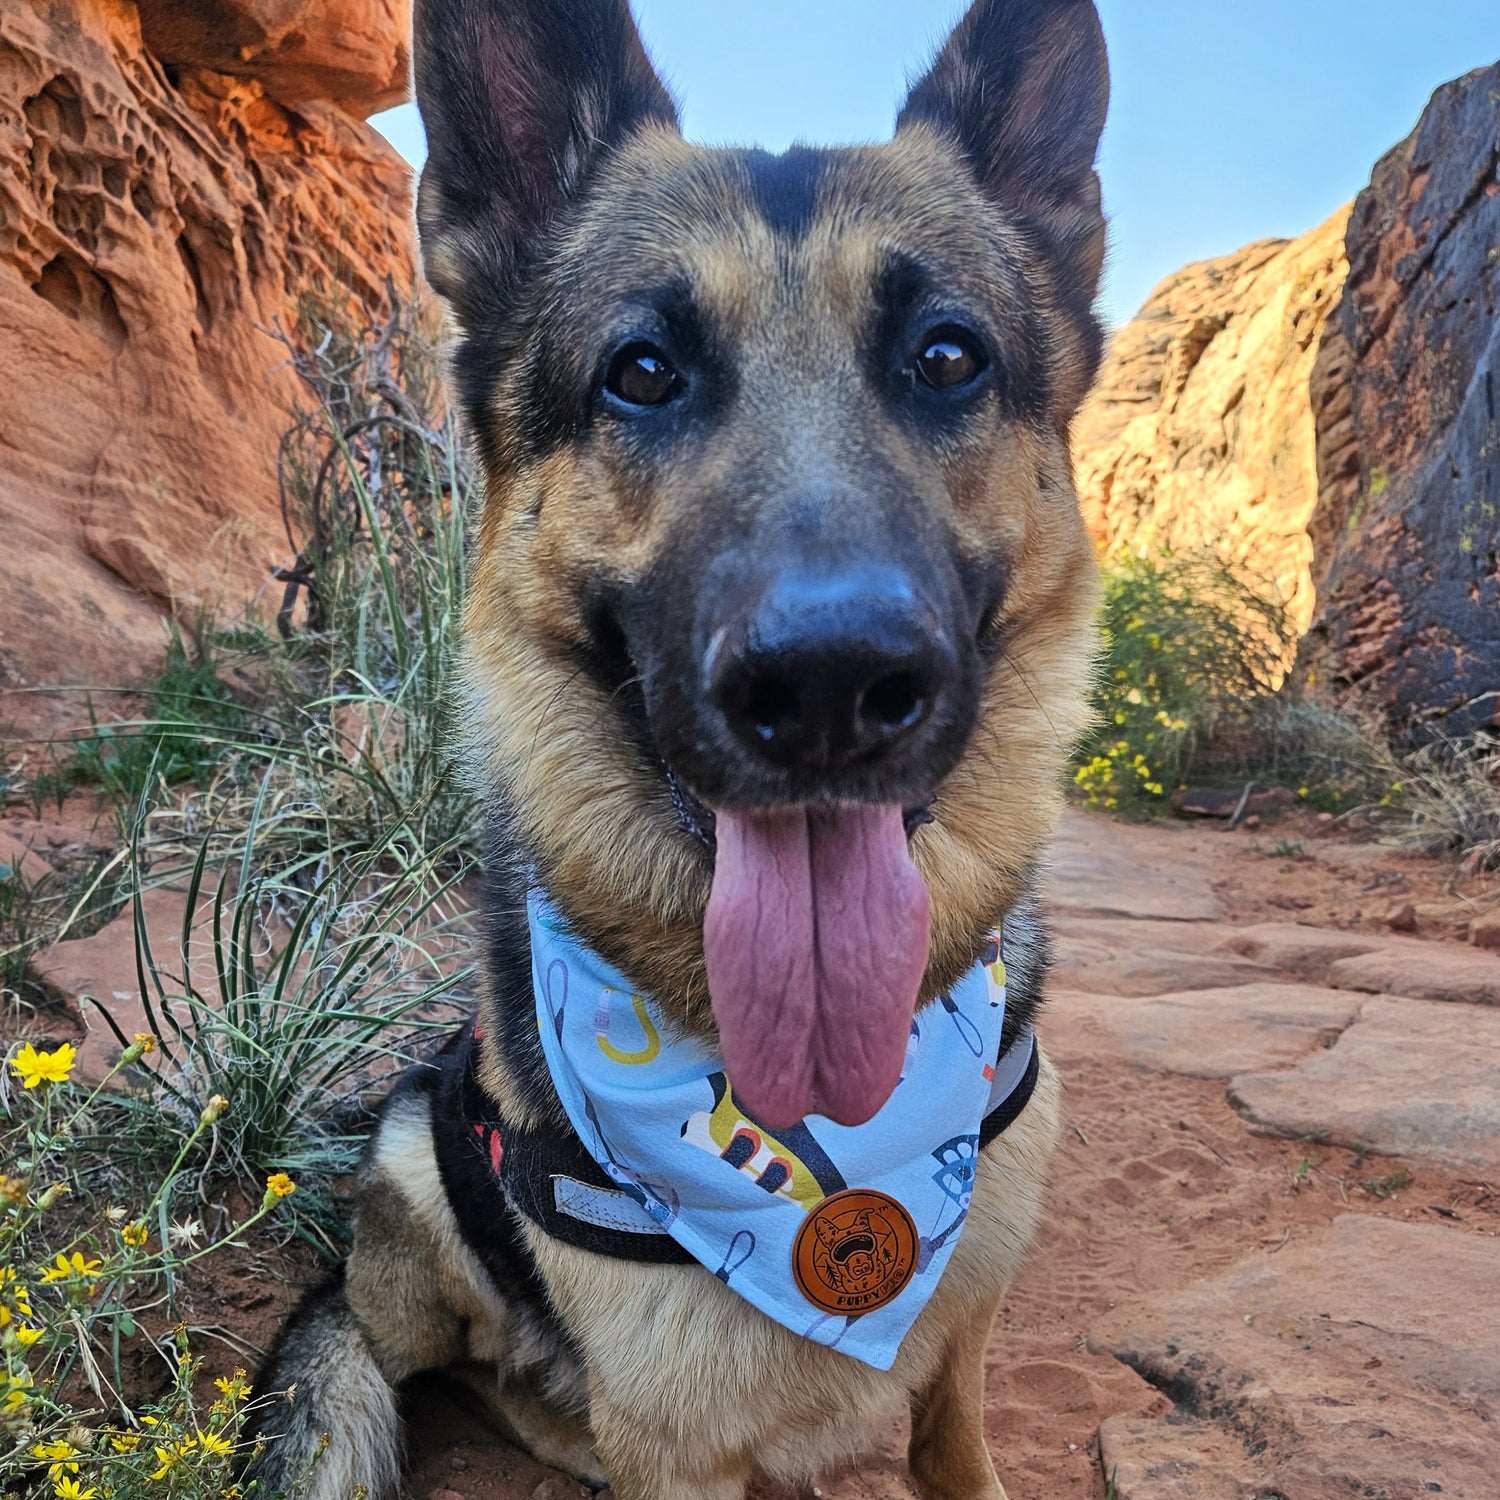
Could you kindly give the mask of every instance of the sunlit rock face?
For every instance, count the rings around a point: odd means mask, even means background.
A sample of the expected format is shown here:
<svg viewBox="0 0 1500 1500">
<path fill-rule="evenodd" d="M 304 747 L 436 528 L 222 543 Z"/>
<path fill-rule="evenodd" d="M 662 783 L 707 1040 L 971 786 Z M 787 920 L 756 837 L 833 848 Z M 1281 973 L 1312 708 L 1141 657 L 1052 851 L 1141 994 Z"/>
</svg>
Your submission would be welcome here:
<svg viewBox="0 0 1500 1500">
<path fill-rule="evenodd" d="M 165 67 L 203 67 L 262 82 L 283 104 L 333 100 L 360 117 L 400 102 L 408 93 L 410 0 L 137 0 L 145 46 Z"/>
<path fill-rule="evenodd" d="M 1338 302 L 1347 267 L 1342 246 L 1347 207 L 1299 239 L 1259 241 L 1227 256 L 1187 266 L 1161 283 L 1135 318 L 1116 331 L 1098 385 L 1073 427 L 1078 490 L 1100 551 L 1215 548 L 1281 595 L 1298 629 L 1305 629 L 1313 613 L 1313 548 L 1306 529 L 1317 501 L 1316 433 L 1309 384 L 1325 325 Z"/>
<path fill-rule="evenodd" d="M 405 21 L 397 1 L 186 0 L 27 0 L 0 8 L 0 399 L 0 718 L 45 723 L 52 699 L 19 690 L 52 683 L 121 684 L 141 679 L 161 650 L 163 607 L 185 616 L 214 600 L 236 610 L 266 585 L 270 567 L 288 559 L 275 482 L 277 445 L 297 390 L 281 349 L 264 330 L 292 323 L 306 297 L 331 292 L 378 298 L 389 276 L 406 286 L 412 278 L 409 171 L 362 115 L 399 97 L 407 63 Z"/>
<path fill-rule="evenodd" d="M 1318 436 L 1319 499 L 1310 522 L 1318 602 L 1311 632 L 1303 643 L 1298 675 L 1315 691 L 1336 699 L 1355 699 L 1398 725 L 1454 733 L 1500 722 L 1500 250 L 1500 67 L 1498 63 L 1439 88 L 1412 135 L 1382 159 L 1354 207 L 1348 233 L 1349 282 L 1312 374 L 1311 397 Z"/>
</svg>

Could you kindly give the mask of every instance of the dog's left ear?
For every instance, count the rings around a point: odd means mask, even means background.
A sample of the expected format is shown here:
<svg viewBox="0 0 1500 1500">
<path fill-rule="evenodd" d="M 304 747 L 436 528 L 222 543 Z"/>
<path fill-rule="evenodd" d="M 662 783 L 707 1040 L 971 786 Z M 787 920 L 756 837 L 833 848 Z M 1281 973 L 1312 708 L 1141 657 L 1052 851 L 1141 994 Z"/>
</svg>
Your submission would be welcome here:
<svg viewBox="0 0 1500 1500">
<path fill-rule="evenodd" d="M 1105 230 L 1095 160 L 1110 97 L 1104 36 L 1093 0 L 975 0 L 925 77 L 913 87 L 898 119 L 898 129 L 923 121 L 952 137 L 967 157 L 987 194 L 1032 218 L 1093 300 L 1102 266 Z"/>
</svg>

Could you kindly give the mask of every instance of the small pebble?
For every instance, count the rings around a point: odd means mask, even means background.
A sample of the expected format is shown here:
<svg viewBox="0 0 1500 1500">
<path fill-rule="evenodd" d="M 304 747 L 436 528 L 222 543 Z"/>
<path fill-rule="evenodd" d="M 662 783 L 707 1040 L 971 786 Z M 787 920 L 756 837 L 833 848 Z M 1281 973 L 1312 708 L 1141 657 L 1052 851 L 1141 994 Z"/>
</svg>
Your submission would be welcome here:
<svg viewBox="0 0 1500 1500">
<path fill-rule="evenodd" d="M 1414 932 L 1418 925 L 1415 907 L 1410 901 L 1394 905 L 1387 914 L 1385 920 L 1387 926 L 1397 932 Z"/>
</svg>

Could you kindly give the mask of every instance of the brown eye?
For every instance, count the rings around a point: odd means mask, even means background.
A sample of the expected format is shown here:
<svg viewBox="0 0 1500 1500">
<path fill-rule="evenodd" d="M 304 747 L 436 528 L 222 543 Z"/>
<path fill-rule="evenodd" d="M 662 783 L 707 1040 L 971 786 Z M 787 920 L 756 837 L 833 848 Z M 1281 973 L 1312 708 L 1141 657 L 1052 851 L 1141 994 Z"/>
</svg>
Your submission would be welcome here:
<svg viewBox="0 0 1500 1500">
<path fill-rule="evenodd" d="M 923 340 L 921 350 L 915 361 L 917 371 L 928 386 L 938 391 L 949 391 L 972 382 L 984 368 L 984 361 L 973 336 L 960 329 L 946 327 L 931 331 Z"/>
<path fill-rule="evenodd" d="M 659 406 L 670 400 L 678 391 L 681 385 L 680 377 L 661 351 L 648 343 L 637 342 L 626 346 L 614 357 L 605 380 L 605 388 L 617 399 L 633 406 Z"/>
</svg>

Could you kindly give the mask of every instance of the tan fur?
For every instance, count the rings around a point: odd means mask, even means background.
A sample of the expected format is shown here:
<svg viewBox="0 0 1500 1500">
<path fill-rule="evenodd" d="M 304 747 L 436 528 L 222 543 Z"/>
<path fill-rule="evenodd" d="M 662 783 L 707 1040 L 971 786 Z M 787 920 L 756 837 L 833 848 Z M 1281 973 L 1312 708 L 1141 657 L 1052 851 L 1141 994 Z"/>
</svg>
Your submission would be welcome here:
<svg viewBox="0 0 1500 1500">
<path fill-rule="evenodd" d="M 515 1366 L 527 1358 L 510 1314 L 483 1267 L 461 1237 L 440 1178 L 432 1144 L 430 1112 L 425 1100 L 405 1099 L 387 1112 L 358 1184 L 354 1251 L 348 1264 L 346 1285 L 350 1306 L 387 1381 L 393 1386 L 416 1373 L 450 1369 L 489 1404 L 504 1430 L 540 1460 L 602 1481 L 587 1424 L 513 1377 Z"/>
<path fill-rule="evenodd" d="M 904 1406 L 913 1410 L 912 1468 L 922 1500 L 1005 1500 L 984 1448 L 981 1424 L 983 1347 L 998 1300 L 1019 1267 L 1039 1222 L 1060 1117 L 1060 1085 L 1044 1057 L 1034 1098 L 1015 1124 L 982 1153 L 966 1226 L 937 1290 L 905 1339 L 892 1370 L 879 1371 L 769 1321 L 702 1267 L 658 1267 L 618 1261 L 573 1249 L 528 1226 L 527 1237 L 558 1312 L 580 1347 L 589 1371 L 589 1422 L 568 1422 L 554 1405 L 507 1384 L 503 1373 L 516 1354 L 509 1318 L 453 1224 L 425 1130 L 425 1108 L 390 1113 L 382 1124 L 371 1166 L 361 1177 L 348 1286 L 366 1343 L 391 1383 L 423 1370 L 449 1368 L 491 1403 L 502 1428 L 539 1458 L 596 1483 L 607 1474 L 618 1500 L 740 1500 L 753 1471 L 795 1484 L 859 1455 Z M 343 1454 L 336 1466 L 339 1476 L 372 1482 L 356 1454 Z M 312 1500 L 335 1500 L 320 1471 Z"/>
<path fill-rule="evenodd" d="M 1021 1117 L 981 1157 L 969 1219 L 937 1290 L 907 1336 L 891 1371 L 878 1371 L 772 1323 L 702 1268 L 652 1267 L 614 1261 L 567 1247 L 532 1229 L 527 1235 L 559 1311 L 581 1342 L 591 1371 L 591 1421 L 618 1500 L 664 1500 L 709 1495 L 738 1500 L 753 1467 L 787 1483 L 805 1482 L 833 1464 L 856 1457 L 900 1408 L 920 1399 L 927 1414 L 924 1453 L 938 1456 L 926 1472 L 923 1500 L 997 1500 L 999 1489 L 954 1490 L 954 1479 L 985 1461 L 972 1413 L 980 1395 L 946 1396 L 949 1381 L 974 1381 L 976 1329 L 987 1331 L 998 1299 L 1020 1265 L 1037 1226 L 1058 1125 L 1060 1089 L 1054 1069 L 1044 1062 L 1035 1097 Z M 950 1361 L 955 1350 L 967 1368 L 956 1371 Z M 979 1456 L 963 1451 L 978 1436 Z"/>
</svg>

